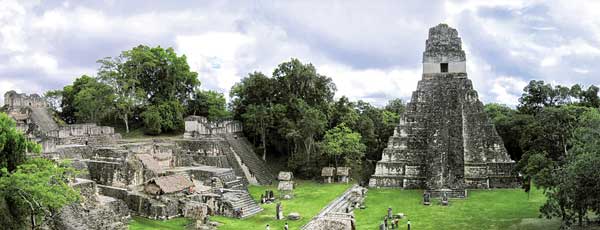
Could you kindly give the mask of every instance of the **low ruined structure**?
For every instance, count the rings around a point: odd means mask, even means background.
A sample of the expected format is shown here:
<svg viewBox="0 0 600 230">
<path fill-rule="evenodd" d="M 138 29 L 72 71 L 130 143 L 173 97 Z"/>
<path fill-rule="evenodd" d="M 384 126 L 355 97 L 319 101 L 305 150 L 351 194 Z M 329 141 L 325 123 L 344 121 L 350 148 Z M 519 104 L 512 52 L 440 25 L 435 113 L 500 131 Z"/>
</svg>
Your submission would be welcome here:
<svg viewBox="0 0 600 230">
<path fill-rule="evenodd" d="M 337 167 L 336 170 L 336 174 L 340 183 L 348 183 L 349 181 L 350 172 L 350 168 L 348 167 Z"/>
<path fill-rule="evenodd" d="M 321 176 L 323 177 L 324 181 L 324 183 L 332 183 L 335 175 L 335 168 L 331 167 L 323 167 L 322 169 Z"/>
<path fill-rule="evenodd" d="M 280 171 L 278 177 L 279 182 L 278 187 L 278 189 L 280 197 L 280 198 L 285 199 L 292 199 L 294 195 L 293 189 L 294 190 L 293 174 L 292 172 L 288 172 Z"/>
<path fill-rule="evenodd" d="M 195 186 L 193 182 L 184 176 L 175 174 L 175 175 L 156 177 L 145 183 L 144 187 L 144 191 L 149 194 L 156 195 L 160 195 L 178 192 L 185 192 L 192 193 Z"/>
<path fill-rule="evenodd" d="M 501 139 L 486 114 L 471 81 L 467 78 L 465 54 L 461 46 L 461 40 L 456 30 L 443 23 L 430 29 L 423 58 L 423 75 L 399 123 L 382 154 L 382 159 L 377 163 L 376 170 L 369 183 L 372 187 L 425 188 L 434 198 L 446 194 L 450 197 L 467 197 L 466 188 L 495 188 L 514 187 L 518 181 L 513 169 L 515 162 L 509 157 Z"/>
</svg>

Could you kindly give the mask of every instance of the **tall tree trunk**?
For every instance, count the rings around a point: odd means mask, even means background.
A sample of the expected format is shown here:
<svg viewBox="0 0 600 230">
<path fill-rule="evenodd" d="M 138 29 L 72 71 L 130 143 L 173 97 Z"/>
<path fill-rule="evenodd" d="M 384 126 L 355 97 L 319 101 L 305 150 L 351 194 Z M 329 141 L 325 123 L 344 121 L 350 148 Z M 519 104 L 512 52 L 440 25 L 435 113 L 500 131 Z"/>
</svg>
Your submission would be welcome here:
<svg viewBox="0 0 600 230">
<path fill-rule="evenodd" d="M 261 139 L 262 138 L 263 154 L 262 158 L 266 163 L 266 137 L 265 130 L 263 130 Z"/>
<path fill-rule="evenodd" d="M 129 133 L 128 118 L 126 114 L 123 116 L 123 120 L 125 124 L 126 129 L 126 133 Z"/>
</svg>

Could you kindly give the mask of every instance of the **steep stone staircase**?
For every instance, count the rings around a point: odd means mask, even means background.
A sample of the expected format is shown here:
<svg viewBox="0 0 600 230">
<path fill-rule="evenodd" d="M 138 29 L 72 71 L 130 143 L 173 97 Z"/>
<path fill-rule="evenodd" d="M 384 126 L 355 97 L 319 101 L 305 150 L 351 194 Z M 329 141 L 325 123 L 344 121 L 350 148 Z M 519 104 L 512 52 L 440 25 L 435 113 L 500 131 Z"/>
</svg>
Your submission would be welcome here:
<svg viewBox="0 0 600 230">
<path fill-rule="evenodd" d="M 263 208 L 258 205 L 256 201 L 253 200 L 253 199 L 247 191 L 243 190 L 237 190 L 239 191 L 230 192 L 228 193 L 232 193 L 231 196 L 234 196 L 234 199 L 230 199 L 231 204 L 234 210 L 242 208 L 243 212 L 241 218 L 246 218 L 254 215 L 264 210 L 263 209 Z"/>
<path fill-rule="evenodd" d="M 263 184 L 270 184 L 274 181 L 275 177 L 263 160 L 259 158 L 254 151 L 252 146 L 246 138 L 242 137 L 237 137 L 231 134 L 227 134 L 225 138 L 232 148 L 235 153 L 241 160 L 243 164 L 247 167 L 250 172 L 256 179 L 258 183 Z"/>
<path fill-rule="evenodd" d="M 32 121 L 38 126 L 39 130 L 45 133 L 58 129 L 58 125 L 57 124 L 49 113 L 47 108 L 31 108 L 32 112 L 31 117 Z"/>
</svg>

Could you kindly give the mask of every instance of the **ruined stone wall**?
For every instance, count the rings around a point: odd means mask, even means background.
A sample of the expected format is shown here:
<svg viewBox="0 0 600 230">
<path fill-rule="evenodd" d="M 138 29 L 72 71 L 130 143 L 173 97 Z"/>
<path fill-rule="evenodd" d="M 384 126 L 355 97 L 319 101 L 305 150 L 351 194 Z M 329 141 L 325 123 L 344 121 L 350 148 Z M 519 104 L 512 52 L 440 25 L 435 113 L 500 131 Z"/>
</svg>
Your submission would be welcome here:
<svg viewBox="0 0 600 230">
<path fill-rule="evenodd" d="M 37 108 L 43 108 L 48 107 L 48 105 L 45 99 L 37 94 L 33 94 L 29 95 L 22 93 L 24 94 L 19 94 L 12 90 L 7 92 L 4 95 L 4 104 L 10 108 L 26 107 Z"/>
<path fill-rule="evenodd" d="M 199 136 L 212 135 L 223 134 L 238 133 L 243 131 L 241 123 L 237 121 L 229 120 L 218 122 L 211 122 L 207 120 L 207 118 L 199 116 L 190 116 L 185 119 L 185 131 L 184 138 L 194 138 Z"/>
</svg>

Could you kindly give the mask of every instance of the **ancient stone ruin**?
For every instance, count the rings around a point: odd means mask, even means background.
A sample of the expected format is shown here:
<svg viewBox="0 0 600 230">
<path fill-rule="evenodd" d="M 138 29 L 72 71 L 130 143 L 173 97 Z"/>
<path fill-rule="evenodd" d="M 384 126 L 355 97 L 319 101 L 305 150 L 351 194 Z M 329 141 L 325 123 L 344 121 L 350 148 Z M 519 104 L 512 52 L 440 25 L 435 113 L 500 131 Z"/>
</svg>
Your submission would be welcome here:
<svg viewBox="0 0 600 230">
<path fill-rule="evenodd" d="M 197 116 L 190 116 L 185 119 L 185 128 L 184 139 L 191 142 L 200 141 L 209 141 L 220 146 L 227 146 L 222 152 L 226 155 L 231 167 L 235 170 L 236 174 L 241 176 L 245 182 L 252 184 L 270 184 L 274 181 L 275 177 L 263 160 L 258 157 L 254 151 L 252 145 L 242 134 L 243 129 L 240 122 L 228 120 L 227 121 L 215 122 L 208 121 L 205 117 Z"/>
<path fill-rule="evenodd" d="M 29 96 L 11 91 L 5 94 L 5 109 L 10 117 L 17 121 L 20 130 L 26 133 L 28 137 L 43 145 L 43 157 L 59 160 L 70 160 L 75 168 L 82 172 L 71 186 L 81 189 L 84 202 L 70 205 L 61 210 L 59 217 L 47 226 L 56 229 L 126 229 L 130 214 L 155 219 L 167 219 L 180 216 L 196 219 L 198 224 L 207 227 L 215 227 L 205 220 L 208 216 L 220 215 L 238 218 L 246 218 L 263 210 L 251 197 L 247 189 L 247 184 L 271 184 L 275 178 L 266 165 L 255 153 L 251 144 L 242 136 L 242 125 L 238 121 L 210 122 L 205 118 L 194 116 L 186 119 L 186 132 L 183 138 L 145 139 L 124 140 L 109 127 L 90 124 L 58 125 L 54 120 L 45 99 L 35 94 Z"/>
<path fill-rule="evenodd" d="M 333 167 L 323 167 L 321 173 L 322 178 L 323 176 L 323 182 L 326 183 L 332 183 L 335 175 L 335 168 Z"/>
<path fill-rule="evenodd" d="M 444 23 L 430 29 L 423 58 L 423 75 L 399 123 L 382 154 L 382 159 L 377 163 L 376 170 L 369 183 L 371 187 L 425 188 L 434 197 L 439 197 L 443 194 L 453 197 L 467 197 L 466 188 L 492 188 L 515 187 L 518 180 L 513 171 L 515 163 L 508 155 L 501 139 L 486 114 L 471 81 L 467 78 L 465 53 L 461 47 L 461 40 L 456 29 L 451 28 Z"/>
<path fill-rule="evenodd" d="M 278 177 L 279 182 L 278 186 L 278 190 L 280 195 L 280 198 L 285 199 L 292 199 L 294 195 L 293 189 L 294 190 L 293 174 L 292 172 L 288 172 L 280 171 Z"/>
<path fill-rule="evenodd" d="M 347 190 L 340 196 L 331 202 L 325 207 L 314 217 L 305 225 L 300 228 L 303 230 L 346 230 L 355 229 L 354 209 L 359 208 L 363 205 L 367 189 L 357 185 L 354 185 Z"/>
<path fill-rule="evenodd" d="M 7 114 L 15 120 L 17 124 L 17 129 L 23 132 L 30 138 L 41 144 L 44 152 L 51 152 L 55 150 L 56 146 L 77 144 L 82 145 L 94 145 L 113 144 L 120 139 L 120 135 L 115 133 L 113 127 L 101 126 L 94 124 L 77 124 L 60 126 L 57 124 L 49 110 L 48 104 L 45 99 L 36 94 L 27 95 L 25 94 L 19 94 L 14 91 L 8 91 L 5 95 L 5 105 Z"/>
</svg>

